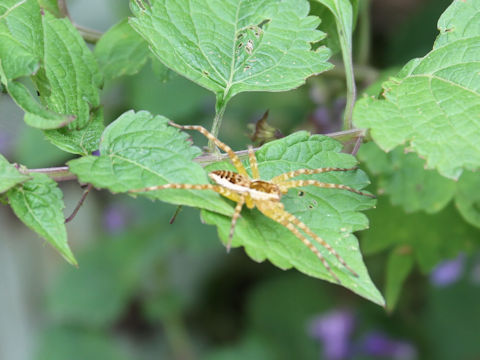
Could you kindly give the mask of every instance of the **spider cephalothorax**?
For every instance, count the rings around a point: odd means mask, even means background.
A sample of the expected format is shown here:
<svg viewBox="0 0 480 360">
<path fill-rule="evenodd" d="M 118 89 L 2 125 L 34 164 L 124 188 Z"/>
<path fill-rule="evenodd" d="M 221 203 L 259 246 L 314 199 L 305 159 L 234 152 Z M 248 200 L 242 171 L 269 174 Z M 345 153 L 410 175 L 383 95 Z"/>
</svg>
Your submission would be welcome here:
<svg viewBox="0 0 480 360">
<path fill-rule="evenodd" d="M 217 146 L 228 154 L 231 161 L 238 172 L 223 170 L 213 171 L 208 174 L 214 184 L 166 184 L 140 189 L 131 190 L 130 192 L 141 192 L 166 189 L 212 190 L 237 203 L 236 204 L 232 218 L 227 249 L 229 249 L 237 221 L 244 205 L 251 209 L 256 207 L 261 213 L 285 227 L 307 246 L 321 261 L 324 266 L 334 279 L 340 284 L 340 281 L 325 258 L 314 244 L 314 242 L 325 248 L 349 271 L 354 275 L 358 276 L 355 272 L 335 250 L 324 240 L 312 231 L 309 227 L 296 217 L 285 210 L 281 199 L 282 195 L 287 193 L 289 189 L 309 185 L 324 188 L 342 189 L 370 197 L 375 196 L 357 190 L 345 185 L 320 182 L 316 180 L 290 180 L 300 175 L 308 175 L 336 171 L 350 171 L 356 168 L 337 168 L 331 167 L 312 169 L 299 169 L 278 175 L 269 180 L 261 180 L 257 162 L 253 148 L 249 148 L 249 161 L 252 177 L 247 172 L 240 159 L 230 147 L 219 140 L 204 128 L 200 126 L 181 126 L 170 122 L 171 125 L 181 129 L 196 130 L 204 135 Z"/>
</svg>

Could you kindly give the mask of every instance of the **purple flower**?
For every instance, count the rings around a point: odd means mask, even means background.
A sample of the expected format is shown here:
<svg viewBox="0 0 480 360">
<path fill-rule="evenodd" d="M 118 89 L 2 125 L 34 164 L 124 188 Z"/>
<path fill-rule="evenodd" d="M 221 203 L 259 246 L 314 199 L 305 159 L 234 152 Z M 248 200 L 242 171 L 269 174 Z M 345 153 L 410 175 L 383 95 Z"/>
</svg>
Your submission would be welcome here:
<svg viewBox="0 0 480 360">
<path fill-rule="evenodd" d="M 92 152 L 92 155 L 95 156 L 100 156 L 100 150 L 96 150 Z"/>
<path fill-rule="evenodd" d="M 124 207 L 118 204 L 112 204 L 104 211 L 103 218 L 103 225 L 107 232 L 111 233 L 115 233 L 123 230 L 126 226 L 130 217 L 129 211 Z"/>
<path fill-rule="evenodd" d="M 432 284 L 438 287 L 444 287 L 456 282 L 461 276 L 463 274 L 465 262 L 465 258 L 464 254 L 460 254 L 456 259 L 444 261 L 436 266 L 430 275 L 430 280 Z"/>
<path fill-rule="evenodd" d="M 393 359 L 405 360 L 416 359 L 416 350 L 409 342 L 392 339 L 385 335 L 379 332 L 372 332 L 365 337 L 360 347 L 361 351 L 364 355 L 376 357 L 387 357 Z"/>
<path fill-rule="evenodd" d="M 320 340 L 323 344 L 324 358 L 330 360 L 339 360 L 347 358 L 351 350 L 350 338 L 351 334 L 354 329 L 354 317 L 350 310 L 333 310 L 317 317 L 312 320 L 309 327 L 309 334 L 315 339 Z"/>
</svg>

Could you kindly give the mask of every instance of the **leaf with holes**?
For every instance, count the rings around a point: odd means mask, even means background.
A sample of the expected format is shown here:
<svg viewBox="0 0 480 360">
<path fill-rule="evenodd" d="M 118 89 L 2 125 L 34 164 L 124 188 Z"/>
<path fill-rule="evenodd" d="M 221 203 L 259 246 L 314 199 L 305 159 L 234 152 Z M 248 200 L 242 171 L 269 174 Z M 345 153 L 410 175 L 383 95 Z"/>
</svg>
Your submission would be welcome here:
<svg viewBox="0 0 480 360">
<path fill-rule="evenodd" d="M 480 80 L 480 29 L 478 25 L 480 17 L 480 0 L 462 1 L 456 0 L 439 19 L 440 33 L 431 52 L 424 57 L 410 61 L 397 76 L 383 84 L 383 93 L 381 98 L 364 98 L 356 104 L 354 115 L 354 123 L 359 127 L 370 128 L 373 139 L 385 151 L 389 151 L 399 145 L 407 143 L 410 148 L 424 158 L 428 168 L 436 168 L 442 175 L 456 180 L 465 169 L 470 170 L 480 169 Z"/>
<path fill-rule="evenodd" d="M 197 184 L 208 183 L 207 176 L 202 167 L 192 160 L 202 152 L 197 147 L 193 147 L 187 140 L 188 135 L 168 125 L 168 120 L 161 116 L 154 116 L 145 111 L 136 112 L 130 111 L 122 115 L 105 129 L 100 146 L 100 156 L 87 156 L 73 160 L 68 163 L 70 170 L 77 175 L 80 181 L 90 183 L 99 188 L 105 188 L 115 193 L 169 183 L 184 183 Z M 234 210 L 220 195 L 209 191 L 162 190 L 142 193 L 143 196 L 172 203 L 209 209 L 230 216 Z"/>
<path fill-rule="evenodd" d="M 22 222 L 49 242 L 70 264 L 78 265 L 67 243 L 67 236 L 62 209 L 64 208 L 63 200 L 63 196 L 55 181 L 51 179 L 45 174 L 32 174 L 32 180 L 27 181 L 20 186 L 15 187 L 9 190 L 7 194 L 10 204 L 14 212 Z"/>
<path fill-rule="evenodd" d="M 132 27 L 146 39 L 155 55 L 168 67 L 215 93 L 223 104 L 236 94 L 247 91 L 285 91 L 302 85 L 308 77 L 327 70 L 332 66 L 327 62 L 330 52 L 324 46 L 312 51 L 312 44 L 322 39 L 325 35 L 316 29 L 321 20 L 312 16 L 308 16 L 309 6 L 307 0 L 288 0 L 282 1 L 270 0 L 260 1 L 226 0 L 154 0 L 149 2 L 140 0 L 132 0 L 130 4 L 134 17 L 129 20 Z"/>
<path fill-rule="evenodd" d="M 318 244 L 317 248 L 325 257 L 344 286 L 356 293 L 382 306 L 385 301 L 372 282 L 364 265 L 356 237 L 351 233 L 368 227 L 368 220 L 361 211 L 371 208 L 376 202 L 370 198 L 339 189 L 325 189 L 311 186 L 291 190 L 281 198 L 286 210 L 297 217 L 333 247 L 353 270 L 360 275 L 357 279 L 347 270 L 325 249 Z M 305 274 L 330 281 L 334 281 L 332 276 L 324 267 L 321 261 L 296 237 L 288 229 L 263 215 L 256 210 L 244 209 L 236 227 L 232 245 L 245 247 L 247 254 L 256 261 L 263 261 L 267 259 L 279 268 L 286 269 L 294 267 Z M 256 152 L 261 178 L 267 180 L 277 175 L 300 168 L 336 167 L 349 168 L 356 164 L 355 158 L 349 154 L 341 153 L 342 145 L 333 139 L 318 135 L 311 136 L 305 132 L 299 132 L 282 139 L 269 143 Z M 358 170 L 354 171 L 329 173 L 297 177 L 301 179 L 316 179 L 321 181 L 347 185 L 357 189 L 363 189 L 369 182 L 364 172 Z M 217 225 L 220 237 L 226 243 L 230 227 L 230 217 L 207 211 L 202 211 L 202 217 L 207 223 Z"/>
<path fill-rule="evenodd" d="M 14 186 L 25 181 L 29 179 L 29 176 L 25 175 L 21 173 L 0 154 L 0 194 L 8 190 Z"/>
</svg>

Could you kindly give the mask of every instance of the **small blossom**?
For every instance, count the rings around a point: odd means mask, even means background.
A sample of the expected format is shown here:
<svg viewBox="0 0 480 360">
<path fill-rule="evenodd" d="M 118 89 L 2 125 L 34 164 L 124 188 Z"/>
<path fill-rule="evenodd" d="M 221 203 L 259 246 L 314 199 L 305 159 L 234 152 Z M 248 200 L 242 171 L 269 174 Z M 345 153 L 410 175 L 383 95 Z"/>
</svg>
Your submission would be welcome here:
<svg viewBox="0 0 480 360">
<path fill-rule="evenodd" d="M 126 208 L 118 204 L 112 204 L 104 211 L 103 218 L 103 225 L 106 231 L 111 233 L 115 233 L 123 230 L 126 226 L 130 218 L 130 214 Z"/>
<path fill-rule="evenodd" d="M 415 348 L 409 342 L 392 339 L 383 333 L 377 332 L 372 332 L 365 337 L 360 347 L 362 354 L 373 357 L 382 357 L 391 359 L 406 360 L 411 360 L 416 359 L 417 356 Z"/>
<path fill-rule="evenodd" d="M 309 331 L 310 336 L 321 341 L 323 345 L 324 358 L 328 360 L 339 360 L 346 359 L 350 352 L 350 336 L 354 329 L 354 316 L 349 310 L 334 310 L 319 316 L 313 319 L 310 324 Z"/>
<path fill-rule="evenodd" d="M 465 262 L 465 256 L 461 253 L 456 259 L 444 261 L 435 267 L 430 276 L 430 280 L 432 284 L 438 287 L 444 287 L 456 282 L 462 275 L 464 270 Z"/>
</svg>

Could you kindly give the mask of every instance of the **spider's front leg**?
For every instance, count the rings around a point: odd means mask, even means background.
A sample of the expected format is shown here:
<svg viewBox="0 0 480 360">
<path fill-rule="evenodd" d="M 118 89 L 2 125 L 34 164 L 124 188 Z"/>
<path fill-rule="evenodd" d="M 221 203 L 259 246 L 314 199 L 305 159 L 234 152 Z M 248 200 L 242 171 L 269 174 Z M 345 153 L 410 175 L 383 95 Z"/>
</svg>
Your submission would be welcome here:
<svg viewBox="0 0 480 360">
<path fill-rule="evenodd" d="M 349 271 L 355 276 L 358 277 L 358 275 L 351 267 L 347 265 L 345 261 L 328 243 L 317 235 L 305 224 L 293 215 L 286 211 L 282 203 L 274 201 L 270 201 L 266 202 L 256 202 L 257 208 L 265 215 L 285 227 L 291 232 L 300 240 L 319 258 L 323 265 L 337 283 L 341 284 L 341 282 L 337 275 L 333 271 L 325 258 L 310 240 L 299 231 L 296 226 L 308 235 L 319 244 L 328 250 L 329 253 L 336 257 L 339 262 Z"/>
<path fill-rule="evenodd" d="M 239 157 L 235 153 L 229 146 L 218 139 L 206 129 L 204 127 L 196 125 L 179 125 L 170 121 L 169 124 L 172 126 L 184 130 L 195 130 L 199 132 L 204 135 L 207 139 L 211 141 L 219 148 L 223 151 L 227 153 L 230 159 L 237 170 L 241 175 L 248 176 L 248 175 Z"/>
<path fill-rule="evenodd" d="M 325 167 L 326 168 L 308 169 L 304 168 L 291 171 L 277 176 L 271 179 L 271 182 L 278 184 L 286 181 L 294 177 L 301 175 L 307 175 L 318 174 L 327 172 L 342 171 L 352 171 L 357 169 L 357 167 L 347 168 Z"/>
<path fill-rule="evenodd" d="M 129 190 L 128 193 L 139 193 L 159 190 L 168 189 L 174 189 L 195 190 L 211 190 L 221 194 L 224 190 L 224 188 L 218 185 L 206 184 L 182 184 L 172 183 L 170 184 L 157 185 L 143 188 Z"/>
<path fill-rule="evenodd" d="M 354 193 L 372 198 L 376 198 L 376 196 L 365 192 L 360 191 L 348 186 L 342 184 L 326 183 L 315 180 L 291 180 L 287 181 L 279 182 L 278 185 L 283 193 L 287 193 L 288 189 L 297 187 L 313 185 L 322 188 L 340 189 L 349 191 Z"/>
</svg>

